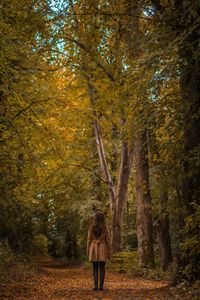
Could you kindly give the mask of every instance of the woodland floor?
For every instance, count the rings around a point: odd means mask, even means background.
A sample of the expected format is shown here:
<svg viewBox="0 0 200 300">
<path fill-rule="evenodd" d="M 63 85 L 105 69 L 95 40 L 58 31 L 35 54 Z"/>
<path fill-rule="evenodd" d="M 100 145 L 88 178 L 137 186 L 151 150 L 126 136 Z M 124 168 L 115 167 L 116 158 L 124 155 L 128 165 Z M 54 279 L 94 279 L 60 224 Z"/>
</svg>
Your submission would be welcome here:
<svg viewBox="0 0 200 300">
<path fill-rule="evenodd" d="M 57 299 L 72 299 L 76 300 L 83 299 L 102 299 L 106 300 L 110 299 L 117 300 L 138 300 L 143 299 L 147 300 L 149 299 L 153 300 L 158 299 L 160 300 L 165 299 L 186 299 L 184 295 L 178 294 L 175 289 L 169 287 L 169 282 L 165 281 L 148 280 L 141 278 L 135 278 L 127 274 L 120 274 L 112 271 L 106 272 L 105 287 L 105 291 L 92 291 L 93 283 L 91 270 L 78 266 L 56 266 L 50 263 L 46 264 L 43 264 L 41 272 L 37 275 L 33 275 L 30 279 L 19 282 L 10 283 L 9 286 L 1 288 L 1 294 L 0 299 L 27 300 L 36 299 L 40 300 Z M 192 296 L 187 299 L 194 299 Z"/>
</svg>

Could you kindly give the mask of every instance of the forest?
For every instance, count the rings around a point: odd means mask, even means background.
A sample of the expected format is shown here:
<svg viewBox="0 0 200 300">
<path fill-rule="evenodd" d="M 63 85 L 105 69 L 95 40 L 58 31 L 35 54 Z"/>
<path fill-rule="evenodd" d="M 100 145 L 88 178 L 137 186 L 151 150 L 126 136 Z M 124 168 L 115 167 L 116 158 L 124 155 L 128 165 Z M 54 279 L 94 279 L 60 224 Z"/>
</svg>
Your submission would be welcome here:
<svg viewBox="0 0 200 300">
<path fill-rule="evenodd" d="M 56 263 L 78 265 L 88 268 L 86 249 L 88 227 L 95 212 L 99 210 L 103 211 L 112 236 L 112 257 L 108 267 L 110 272 L 127 273 L 138 278 L 168 280 L 175 285 L 194 285 L 200 282 L 200 101 L 200 0 L 0 0 L 0 9 L 0 193 L 0 291 L 5 299 L 37 299 L 30 296 L 10 298 L 5 293 L 14 282 L 19 287 L 21 276 L 36 277 L 32 259 L 52 259 Z M 69 296 L 61 299 L 94 299 L 90 298 L 73 298 Z M 42 295 L 42 299 L 60 299 Z M 190 295 L 188 299 L 199 299 L 194 296 Z M 162 299 L 187 299 L 171 297 Z M 106 299 L 119 299 L 115 297 Z"/>
</svg>

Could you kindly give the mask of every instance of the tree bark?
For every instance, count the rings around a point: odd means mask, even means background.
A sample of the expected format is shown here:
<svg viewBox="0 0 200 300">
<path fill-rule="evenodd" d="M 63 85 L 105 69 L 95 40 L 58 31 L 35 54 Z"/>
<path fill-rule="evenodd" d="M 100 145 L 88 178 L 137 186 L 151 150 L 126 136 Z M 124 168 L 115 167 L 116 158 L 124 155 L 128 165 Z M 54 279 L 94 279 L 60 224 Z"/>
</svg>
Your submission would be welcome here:
<svg viewBox="0 0 200 300">
<path fill-rule="evenodd" d="M 159 151 L 158 146 L 154 132 L 150 132 L 152 133 L 148 135 L 149 141 L 150 139 L 151 150 L 153 154 L 156 154 L 157 159 L 155 160 L 153 164 L 154 166 L 157 170 L 158 177 L 157 178 L 159 189 L 159 201 L 160 209 L 159 216 L 157 220 L 154 224 L 156 230 L 157 242 L 159 247 L 161 266 L 163 270 L 167 270 L 169 265 L 172 261 L 172 251 L 171 244 L 170 229 L 170 225 L 168 213 L 167 209 L 168 207 L 168 194 L 164 181 L 163 183 L 162 173 L 161 166 L 162 168 L 162 163 Z"/>
<path fill-rule="evenodd" d="M 176 1 L 177 11 L 180 13 L 178 27 L 182 33 L 188 32 L 185 38 L 179 46 L 179 53 L 180 57 L 183 62 L 180 69 L 181 74 L 180 79 L 180 86 L 183 106 L 184 122 L 184 136 L 185 156 L 183 166 L 183 185 L 182 187 L 183 203 L 186 209 L 186 216 L 190 216 L 192 219 L 196 209 L 193 203 L 200 206 L 200 170 L 199 166 L 200 148 L 200 58 L 199 51 L 200 29 L 200 24 L 199 20 L 200 16 L 200 3 L 197 1 L 179 1 Z M 181 272 L 180 277 L 186 276 L 184 269 L 189 266 L 189 275 L 187 275 L 187 279 L 192 280 L 200 279 L 200 271 L 199 264 L 200 256 L 198 250 L 192 252 L 193 256 L 188 255 L 188 250 L 183 252 L 179 264 Z M 187 229 L 185 236 L 186 239 L 199 241 L 198 220 L 192 222 L 196 222 L 196 229 L 193 230 Z"/>
<path fill-rule="evenodd" d="M 171 239 L 170 237 L 169 230 L 169 221 L 168 216 L 166 216 L 160 215 L 159 218 L 156 223 L 156 228 L 157 240 L 159 248 L 161 259 L 161 266 L 164 271 L 166 271 L 167 270 L 169 265 L 172 261 Z"/>
<path fill-rule="evenodd" d="M 101 170 L 106 181 L 108 186 L 108 191 L 110 202 L 110 208 L 112 212 L 114 207 L 115 207 L 116 199 L 116 193 L 114 184 L 111 176 L 109 170 L 105 153 L 104 147 L 101 136 L 99 122 L 97 115 L 93 122 L 95 135 L 96 140 L 96 144 L 99 157 L 100 164 Z"/>
<path fill-rule="evenodd" d="M 140 125 L 138 125 L 142 127 L 140 129 L 142 133 L 137 134 L 134 143 L 135 154 L 136 170 L 136 191 L 137 213 L 136 220 L 137 218 L 137 232 L 138 248 L 139 258 L 141 266 L 154 266 L 154 259 L 153 236 L 153 227 L 151 205 L 151 198 L 149 184 L 149 176 L 148 153 L 147 138 L 145 127 L 142 121 Z M 143 49 L 141 46 L 141 37 L 142 33 L 140 29 L 140 25 L 137 18 L 130 18 L 122 29 L 128 57 L 133 61 L 138 59 L 143 51 Z M 135 14 L 136 12 L 138 15 L 142 12 L 138 1 L 133 1 L 129 0 L 124 2 L 127 13 Z M 141 120 L 145 119 L 143 117 L 142 109 L 139 116 Z"/>
<path fill-rule="evenodd" d="M 169 228 L 170 226 L 168 214 L 167 209 L 168 195 L 166 191 L 163 188 L 162 182 L 161 181 L 160 194 L 160 211 L 159 216 L 157 220 L 154 225 L 156 229 L 157 241 L 159 249 L 160 255 L 160 260 L 162 269 L 165 271 L 167 270 L 169 266 L 172 261 L 172 257 L 171 238 Z"/>
<path fill-rule="evenodd" d="M 200 168 L 197 167 L 200 151 L 200 60 L 198 59 L 191 61 L 186 55 L 186 53 L 182 53 L 184 59 L 188 59 L 188 66 L 183 67 L 181 73 L 181 79 L 180 83 L 182 95 L 184 111 L 184 133 L 185 149 L 186 159 L 183 166 L 184 168 L 184 176 L 183 189 L 184 201 L 187 208 L 189 214 L 193 212 L 193 210 L 190 204 L 194 201 L 199 201 L 200 205 Z"/>
<path fill-rule="evenodd" d="M 140 264 L 143 266 L 154 266 L 154 258 L 153 235 L 153 224 L 152 219 L 151 198 L 149 184 L 149 176 L 148 153 L 148 147 L 147 143 L 146 130 L 142 130 L 144 131 L 136 138 L 135 143 L 135 150 L 136 172 L 136 190 L 137 212 L 137 229 L 138 249 Z"/>
<path fill-rule="evenodd" d="M 200 168 L 196 167 L 195 163 L 197 163 L 200 145 L 200 60 L 199 51 L 200 29 L 200 24 L 198 19 L 200 16 L 200 3 L 197 1 L 175 0 L 174 4 L 176 12 L 176 23 L 173 18 L 171 27 L 178 37 L 180 35 L 181 39 L 178 44 L 180 61 L 180 86 L 182 99 L 184 119 L 184 134 L 185 154 L 185 158 L 183 166 L 183 171 L 184 177 L 182 190 L 183 189 L 184 204 L 187 208 L 189 215 L 193 212 L 191 204 L 194 200 L 199 201 L 200 197 Z M 160 1 L 154 1 L 150 1 L 155 5 L 158 10 L 162 13 L 162 7 L 160 7 Z M 171 9 L 174 13 L 174 8 Z"/>
<path fill-rule="evenodd" d="M 192 216 L 195 210 L 191 203 L 195 202 L 200 206 L 200 168 L 198 168 L 200 152 L 200 60 L 199 51 L 200 29 L 199 16 L 200 18 L 200 5 L 199 1 L 185 0 L 174 0 L 174 6 L 171 10 L 173 15 L 175 13 L 176 19 L 172 18 L 170 26 L 171 28 L 179 39 L 178 45 L 180 61 L 180 86 L 184 119 L 183 117 L 184 141 L 185 151 L 183 159 L 183 180 L 181 196 L 183 195 L 182 200 L 182 207 L 184 207 L 186 211 L 185 216 Z M 182 274 L 179 276 L 187 275 L 182 271 L 185 266 L 190 266 L 191 273 L 190 278 L 195 279 L 199 278 L 199 271 L 197 267 L 200 258 L 197 251 L 195 257 L 191 257 L 188 253 L 182 253 L 179 265 Z M 198 226 L 196 231 L 187 232 L 187 236 L 191 239 L 196 238 L 198 231 Z"/>
<path fill-rule="evenodd" d="M 112 241 L 112 247 L 114 252 L 117 252 L 121 250 L 121 230 L 122 222 L 123 208 L 126 197 L 128 185 L 130 169 L 130 157 L 128 143 L 127 141 L 123 141 L 122 143 L 121 158 L 121 162 L 119 175 L 118 182 L 117 195 L 115 208 L 113 212 L 113 224 L 112 222 L 113 230 L 113 235 L 114 239 Z"/>
</svg>

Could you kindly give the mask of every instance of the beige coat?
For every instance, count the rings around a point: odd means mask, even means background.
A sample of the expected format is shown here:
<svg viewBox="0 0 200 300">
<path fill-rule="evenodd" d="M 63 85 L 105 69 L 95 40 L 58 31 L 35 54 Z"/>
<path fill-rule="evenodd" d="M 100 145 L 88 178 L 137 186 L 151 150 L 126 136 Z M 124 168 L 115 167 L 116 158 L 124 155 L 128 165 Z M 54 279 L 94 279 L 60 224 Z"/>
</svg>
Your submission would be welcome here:
<svg viewBox="0 0 200 300">
<path fill-rule="evenodd" d="M 107 262 L 109 260 L 111 253 L 111 249 L 110 234 L 108 226 L 106 230 L 97 240 L 94 235 L 93 237 L 91 226 L 88 231 L 87 246 L 87 253 L 89 261 L 103 261 Z"/>
</svg>

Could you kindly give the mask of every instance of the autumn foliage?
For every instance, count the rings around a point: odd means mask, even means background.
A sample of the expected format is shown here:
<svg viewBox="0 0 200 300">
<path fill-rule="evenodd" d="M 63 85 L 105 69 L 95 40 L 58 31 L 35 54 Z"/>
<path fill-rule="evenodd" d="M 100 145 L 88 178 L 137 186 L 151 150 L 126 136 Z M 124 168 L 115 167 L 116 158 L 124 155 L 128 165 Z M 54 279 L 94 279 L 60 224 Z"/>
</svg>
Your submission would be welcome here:
<svg viewBox="0 0 200 300">
<path fill-rule="evenodd" d="M 143 277 L 147 269 L 162 270 L 160 274 L 168 270 L 177 283 L 181 280 L 195 281 L 199 279 L 200 239 L 199 235 L 200 207 L 200 58 L 199 44 L 200 32 L 200 1 L 183 0 L 165 1 L 142 0 L 98 1 L 94 0 L 64 1 L 3 0 L 0 4 L 0 111 L 0 160 L 0 212 L 0 271 L 5 270 L 5 265 L 12 267 L 15 255 L 23 257 L 28 265 L 30 257 L 39 254 L 65 258 L 68 262 L 85 262 L 86 258 L 86 243 L 87 229 L 93 214 L 97 209 L 104 210 L 112 235 L 112 247 L 114 255 L 121 252 L 137 252 L 137 270 Z"/>
</svg>

